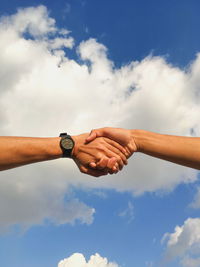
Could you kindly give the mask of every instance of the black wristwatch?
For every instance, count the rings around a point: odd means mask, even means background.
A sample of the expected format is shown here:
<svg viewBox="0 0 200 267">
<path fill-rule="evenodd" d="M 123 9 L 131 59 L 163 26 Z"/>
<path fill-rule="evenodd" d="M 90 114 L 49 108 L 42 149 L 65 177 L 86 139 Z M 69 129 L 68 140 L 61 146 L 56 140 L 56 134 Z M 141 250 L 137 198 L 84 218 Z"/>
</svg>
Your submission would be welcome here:
<svg viewBox="0 0 200 267">
<path fill-rule="evenodd" d="M 74 147 L 74 143 L 75 145 L 73 138 L 72 140 L 71 136 L 66 133 L 61 133 L 60 135 L 61 139 L 60 142 L 60 146 L 63 152 L 63 157 L 67 158 L 71 158 L 72 151 Z"/>
</svg>

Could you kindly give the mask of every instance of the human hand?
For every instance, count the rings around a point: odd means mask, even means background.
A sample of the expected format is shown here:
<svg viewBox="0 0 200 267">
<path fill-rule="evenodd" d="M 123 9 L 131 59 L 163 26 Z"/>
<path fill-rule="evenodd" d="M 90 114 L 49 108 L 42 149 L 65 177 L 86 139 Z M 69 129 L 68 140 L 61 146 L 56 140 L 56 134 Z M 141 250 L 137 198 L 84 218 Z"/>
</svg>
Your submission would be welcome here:
<svg viewBox="0 0 200 267">
<path fill-rule="evenodd" d="M 127 129 L 118 128 L 104 127 L 106 128 L 95 129 L 91 131 L 89 136 L 86 139 L 86 143 L 88 143 L 94 140 L 99 137 L 106 137 L 117 142 L 123 146 L 126 151 L 125 155 L 128 158 L 135 152 L 137 151 L 137 147 L 136 143 L 132 134 L 132 131 Z"/>
<path fill-rule="evenodd" d="M 110 139 L 101 137 L 101 138 L 96 139 L 92 142 L 86 144 L 85 141 L 89 134 L 82 134 L 77 136 L 72 136 L 73 141 L 74 139 L 75 144 L 74 148 L 72 152 L 72 157 L 77 165 L 80 171 L 83 173 L 97 177 L 108 174 L 108 173 L 112 174 L 117 172 L 123 168 L 124 164 L 127 165 L 127 160 L 125 155 L 126 151 L 121 145 L 114 141 Z"/>
</svg>

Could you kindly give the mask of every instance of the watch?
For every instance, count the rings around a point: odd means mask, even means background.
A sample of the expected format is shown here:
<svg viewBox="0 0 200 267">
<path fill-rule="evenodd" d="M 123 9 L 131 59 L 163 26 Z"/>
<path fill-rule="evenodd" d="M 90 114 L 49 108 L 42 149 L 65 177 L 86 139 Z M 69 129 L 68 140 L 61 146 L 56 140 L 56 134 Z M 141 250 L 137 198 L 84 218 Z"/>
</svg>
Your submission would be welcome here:
<svg viewBox="0 0 200 267">
<path fill-rule="evenodd" d="M 71 158 L 72 151 L 74 147 L 74 143 L 75 145 L 73 138 L 72 140 L 71 136 L 66 133 L 61 133 L 60 135 L 61 139 L 60 142 L 60 146 L 63 152 L 63 157 L 70 158 Z"/>
</svg>

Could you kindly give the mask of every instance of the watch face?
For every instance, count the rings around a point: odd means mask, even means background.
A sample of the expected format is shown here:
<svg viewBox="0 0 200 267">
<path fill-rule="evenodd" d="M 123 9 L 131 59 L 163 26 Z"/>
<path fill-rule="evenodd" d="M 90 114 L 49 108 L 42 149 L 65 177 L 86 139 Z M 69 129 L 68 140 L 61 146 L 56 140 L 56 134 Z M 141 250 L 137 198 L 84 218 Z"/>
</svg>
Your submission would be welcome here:
<svg viewBox="0 0 200 267">
<path fill-rule="evenodd" d="M 64 149 L 72 149 L 74 145 L 73 141 L 69 138 L 63 138 L 61 142 Z"/>
</svg>

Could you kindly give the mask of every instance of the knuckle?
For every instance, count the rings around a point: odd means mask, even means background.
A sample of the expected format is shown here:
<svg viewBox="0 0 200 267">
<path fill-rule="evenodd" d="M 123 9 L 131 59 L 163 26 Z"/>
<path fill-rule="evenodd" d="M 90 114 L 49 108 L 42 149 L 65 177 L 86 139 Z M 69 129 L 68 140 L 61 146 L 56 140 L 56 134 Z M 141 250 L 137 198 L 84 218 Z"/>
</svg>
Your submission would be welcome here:
<svg viewBox="0 0 200 267">
<path fill-rule="evenodd" d="M 101 152 L 97 152 L 96 157 L 97 159 L 101 159 L 102 155 L 102 153 Z"/>
<path fill-rule="evenodd" d="M 121 158 L 118 154 L 116 157 L 117 158 L 117 162 L 121 162 Z"/>
</svg>

